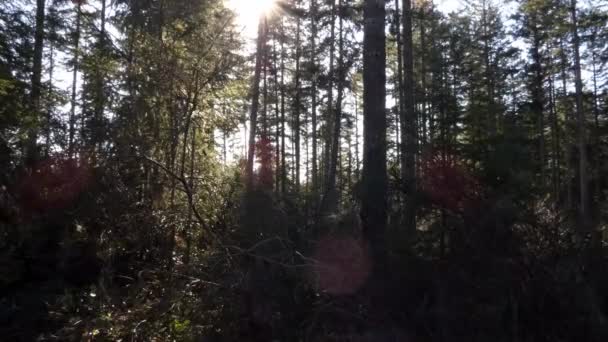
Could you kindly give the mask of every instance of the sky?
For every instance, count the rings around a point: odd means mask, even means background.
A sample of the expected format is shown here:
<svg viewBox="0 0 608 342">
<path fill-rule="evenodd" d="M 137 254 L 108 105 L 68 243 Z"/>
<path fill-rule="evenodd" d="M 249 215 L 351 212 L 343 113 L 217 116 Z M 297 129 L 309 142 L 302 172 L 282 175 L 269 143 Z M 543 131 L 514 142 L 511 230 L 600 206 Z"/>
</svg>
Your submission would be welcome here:
<svg viewBox="0 0 608 342">
<path fill-rule="evenodd" d="M 247 38 L 252 39 L 256 37 L 258 20 L 261 14 L 272 9 L 276 0 L 226 0 L 227 6 L 236 11 L 238 24 L 243 28 L 243 32 Z M 435 0 L 435 3 L 439 9 L 445 13 L 450 13 L 463 7 L 463 3 L 462 0 Z"/>
</svg>

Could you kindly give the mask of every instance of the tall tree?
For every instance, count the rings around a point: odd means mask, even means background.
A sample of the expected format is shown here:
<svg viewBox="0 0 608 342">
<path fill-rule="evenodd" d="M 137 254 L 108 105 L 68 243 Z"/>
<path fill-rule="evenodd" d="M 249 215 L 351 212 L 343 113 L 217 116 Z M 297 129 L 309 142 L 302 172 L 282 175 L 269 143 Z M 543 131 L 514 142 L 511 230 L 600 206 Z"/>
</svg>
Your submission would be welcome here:
<svg viewBox="0 0 608 342">
<path fill-rule="evenodd" d="M 80 44 L 82 10 L 82 4 L 85 0 L 76 0 L 75 17 L 75 27 L 73 33 L 73 46 L 72 69 L 72 85 L 70 105 L 69 124 L 68 154 L 70 158 L 74 158 L 76 139 L 75 134 L 76 130 L 77 85 L 79 66 Z"/>
<path fill-rule="evenodd" d="M 339 24 L 338 63 L 337 70 L 338 68 L 338 90 L 332 128 L 333 128 L 331 146 L 331 155 L 329 160 L 327 182 L 327 187 L 324 200 L 324 210 L 331 211 L 336 211 L 339 200 L 339 196 L 336 189 L 336 181 L 337 167 L 339 162 L 338 155 L 340 148 L 340 137 L 342 117 L 342 105 L 344 93 L 344 75 L 345 71 L 344 60 L 344 36 L 342 0 L 339 0 L 338 7 Z M 333 72 L 330 72 L 330 77 L 333 77 Z M 331 9 L 335 12 L 335 7 Z M 333 106 L 330 104 L 330 108 Z M 332 52 L 333 55 L 333 47 Z"/>
<path fill-rule="evenodd" d="M 401 129 L 401 176 L 403 184 L 403 191 L 407 195 L 404 213 L 404 227 L 409 235 L 413 234 L 416 229 L 416 176 L 417 126 L 416 114 L 414 104 L 414 69 L 413 52 L 412 29 L 412 5 L 410 0 L 403 0 L 403 12 L 402 16 L 403 20 L 403 47 L 403 70 L 404 74 L 403 87 L 403 108 L 400 119 Z"/>
<path fill-rule="evenodd" d="M 36 143 L 38 135 L 38 123 L 41 112 L 41 102 L 40 104 L 42 85 L 41 81 L 42 71 L 42 63 L 45 32 L 44 34 L 45 20 L 45 0 L 36 0 L 36 21 L 34 43 L 33 65 L 32 69 L 31 88 L 31 99 L 32 111 L 35 118 L 34 123 L 28 132 L 26 155 L 27 160 L 31 162 L 31 161 L 35 160 L 37 153 Z"/>
<path fill-rule="evenodd" d="M 363 78 L 364 124 L 364 149 L 363 170 L 361 184 L 361 216 L 364 235 L 370 244 L 373 256 L 379 272 L 382 272 L 382 268 L 385 261 L 386 250 L 385 235 L 387 220 L 387 148 L 386 131 L 387 127 L 386 110 L 386 70 L 385 15 L 385 0 L 366 0 L 364 6 Z"/>
<path fill-rule="evenodd" d="M 330 35 L 328 43 L 329 49 L 329 68 L 327 78 L 328 78 L 327 95 L 327 102 L 325 120 L 325 132 L 324 136 L 325 140 L 324 159 L 324 166 L 327 171 L 331 168 L 330 163 L 332 144 L 333 139 L 332 136 L 333 130 L 332 130 L 334 115 L 334 91 L 335 69 L 335 39 L 336 9 L 335 0 L 331 0 L 330 10 Z M 329 172 L 325 172 L 324 184 L 327 190 L 329 187 Z"/>
<path fill-rule="evenodd" d="M 301 112 L 301 51 L 301 20 L 300 15 L 296 15 L 296 26 L 295 49 L 295 69 L 293 77 L 294 79 L 294 92 L 295 92 L 292 112 L 293 118 L 293 135 L 295 151 L 294 152 L 295 164 L 294 162 L 295 173 L 294 180 L 296 193 L 300 193 L 300 172 L 301 168 L 300 164 L 301 160 Z M 300 1 L 296 0 L 295 7 L 297 10 Z"/>
<path fill-rule="evenodd" d="M 251 100 L 251 106 L 249 130 L 248 155 L 246 170 L 247 184 L 247 188 L 250 192 L 253 189 L 254 179 L 253 167 L 255 158 L 255 149 L 257 129 L 257 115 L 258 115 L 260 91 L 259 87 L 263 60 L 263 56 L 266 43 L 266 21 L 261 17 L 258 27 L 257 48 L 256 50 L 254 76 L 252 85 Z"/>
<path fill-rule="evenodd" d="M 575 95 L 577 134 L 577 144 L 579 156 L 579 200 L 580 222 L 581 228 L 585 233 L 590 229 L 591 217 L 589 202 L 588 165 L 586 129 L 586 120 L 584 112 L 583 95 L 583 86 L 581 73 L 580 40 L 578 31 L 577 4 L 576 0 L 570 0 L 571 25 L 572 43 L 574 55 Z"/>
<path fill-rule="evenodd" d="M 310 40 L 311 49 L 310 54 L 311 61 L 310 62 L 312 75 L 311 84 L 311 119 L 312 129 L 311 133 L 312 147 L 311 145 L 312 151 L 311 161 L 312 165 L 311 176 L 311 189 L 313 200 L 313 204 L 317 204 L 318 184 L 318 169 L 317 124 L 317 85 L 318 77 L 317 54 L 317 0 L 310 0 L 310 15 L 311 21 L 310 25 L 311 29 Z"/>
</svg>

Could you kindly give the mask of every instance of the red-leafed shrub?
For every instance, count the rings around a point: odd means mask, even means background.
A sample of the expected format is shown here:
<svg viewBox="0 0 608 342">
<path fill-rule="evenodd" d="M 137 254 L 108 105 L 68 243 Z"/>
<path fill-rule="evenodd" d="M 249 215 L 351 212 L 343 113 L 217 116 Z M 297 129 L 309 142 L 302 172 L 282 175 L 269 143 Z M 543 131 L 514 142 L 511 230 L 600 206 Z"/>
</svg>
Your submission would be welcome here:
<svg viewBox="0 0 608 342">
<path fill-rule="evenodd" d="M 422 170 L 422 174 L 420 178 L 420 185 L 421 189 L 434 205 L 448 210 L 460 212 L 468 207 L 478 201 L 481 191 L 480 185 L 476 178 L 469 172 L 460 160 L 453 156 L 442 156 L 437 154 L 428 159 L 423 160 L 421 166 Z"/>
<path fill-rule="evenodd" d="M 91 179 L 91 171 L 89 167 L 81 161 L 73 159 L 69 159 L 61 157 L 52 157 L 38 163 L 21 178 L 18 188 L 18 193 L 24 209 L 32 211 L 57 210 L 62 209 L 73 203 L 73 202 L 89 183 Z"/>
<path fill-rule="evenodd" d="M 330 237 L 323 238 L 318 244 L 315 251 L 314 258 L 316 262 L 315 267 L 317 282 L 319 289 L 330 294 L 337 295 L 344 295 L 353 294 L 363 286 L 369 277 L 372 267 L 367 245 L 364 241 L 350 237 Z"/>
</svg>

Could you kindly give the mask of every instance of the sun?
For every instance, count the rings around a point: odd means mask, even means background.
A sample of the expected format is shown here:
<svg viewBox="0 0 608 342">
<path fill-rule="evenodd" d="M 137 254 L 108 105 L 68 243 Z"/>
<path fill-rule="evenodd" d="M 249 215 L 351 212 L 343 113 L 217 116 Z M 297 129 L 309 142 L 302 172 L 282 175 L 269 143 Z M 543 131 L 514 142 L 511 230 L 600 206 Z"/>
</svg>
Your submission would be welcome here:
<svg viewBox="0 0 608 342">
<path fill-rule="evenodd" d="M 243 26 L 246 32 L 256 32 L 259 20 L 262 16 L 271 14 L 277 8 L 277 0 L 226 0 L 227 6 L 236 12 L 237 17 L 238 15 L 237 22 Z"/>
</svg>

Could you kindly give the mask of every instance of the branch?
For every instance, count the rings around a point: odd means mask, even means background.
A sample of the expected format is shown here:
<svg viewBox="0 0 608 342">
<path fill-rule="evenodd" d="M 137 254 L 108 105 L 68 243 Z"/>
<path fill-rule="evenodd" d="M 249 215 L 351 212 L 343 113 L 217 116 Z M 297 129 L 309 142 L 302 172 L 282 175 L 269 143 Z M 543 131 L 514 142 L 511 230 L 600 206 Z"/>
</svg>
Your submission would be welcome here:
<svg viewBox="0 0 608 342">
<path fill-rule="evenodd" d="M 194 203 L 194 197 L 193 192 L 190 186 L 185 178 L 178 175 L 174 172 L 161 163 L 147 156 L 143 156 L 143 159 L 157 166 L 170 176 L 177 180 L 182 184 L 184 193 L 185 193 L 188 199 L 188 204 L 190 208 L 197 220 L 204 230 L 208 232 L 212 237 L 215 240 L 219 243 L 219 240 L 212 230 L 208 227 L 204 220 L 202 216 L 199 212 Z M 204 239 L 208 245 L 212 243 L 205 236 Z"/>
</svg>

